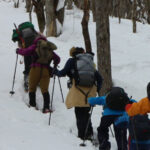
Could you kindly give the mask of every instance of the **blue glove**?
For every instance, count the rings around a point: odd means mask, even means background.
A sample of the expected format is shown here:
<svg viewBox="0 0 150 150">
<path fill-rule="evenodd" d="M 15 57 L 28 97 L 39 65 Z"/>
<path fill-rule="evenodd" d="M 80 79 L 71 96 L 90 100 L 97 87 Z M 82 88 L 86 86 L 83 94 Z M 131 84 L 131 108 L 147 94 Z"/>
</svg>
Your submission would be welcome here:
<svg viewBox="0 0 150 150">
<path fill-rule="evenodd" d="M 129 117 L 126 112 L 124 115 L 117 118 L 114 123 L 116 127 L 121 128 L 127 128 L 129 123 Z"/>
<path fill-rule="evenodd" d="M 96 97 L 92 97 L 88 98 L 88 102 L 92 107 L 96 104 L 94 102 L 95 98 Z"/>
</svg>

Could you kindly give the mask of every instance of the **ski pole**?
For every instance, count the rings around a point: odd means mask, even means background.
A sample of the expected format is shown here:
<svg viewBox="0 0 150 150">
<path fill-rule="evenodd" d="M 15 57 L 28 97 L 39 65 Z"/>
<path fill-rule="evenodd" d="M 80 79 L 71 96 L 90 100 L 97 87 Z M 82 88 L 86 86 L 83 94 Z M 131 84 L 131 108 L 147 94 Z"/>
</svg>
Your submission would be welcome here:
<svg viewBox="0 0 150 150">
<path fill-rule="evenodd" d="M 53 96 L 54 94 L 55 81 L 55 74 L 53 78 L 53 83 L 52 94 L 51 98 L 50 109 L 52 110 Z M 51 116 L 52 111 L 51 112 L 50 110 L 49 120 L 49 124 L 50 126 Z"/>
<path fill-rule="evenodd" d="M 64 104 L 64 99 L 62 89 L 60 81 L 60 78 L 58 77 L 59 84 L 62 97 L 62 101 Z"/>
<path fill-rule="evenodd" d="M 85 147 L 86 146 L 85 141 L 86 136 L 90 122 L 93 110 L 93 107 L 91 107 L 91 111 L 87 124 L 85 131 L 83 142 L 79 145 Z"/>
<path fill-rule="evenodd" d="M 18 53 L 16 57 L 15 69 L 13 78 L 12 89 L 10 92 L 11 96 L 12 95 L 15 93 L 14 90 L 14 85 L 16 73 L 17 66 L 18 58 Z"/>
<path fill-rule="evenodd" d="M 112 129 L 111 126 L 109 127 L 113 138 L 114 137 L 115 137 Z"/>
</svg>

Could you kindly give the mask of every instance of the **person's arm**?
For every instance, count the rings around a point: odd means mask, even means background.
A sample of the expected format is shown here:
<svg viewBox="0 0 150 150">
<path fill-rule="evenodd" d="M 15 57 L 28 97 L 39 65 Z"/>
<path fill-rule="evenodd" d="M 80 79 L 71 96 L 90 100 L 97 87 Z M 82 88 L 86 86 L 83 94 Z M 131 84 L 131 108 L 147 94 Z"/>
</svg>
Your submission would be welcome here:
<svg viewBox="0 0 150 150">
<path fill-rule="evenodd" d="M 57 70 L 53 73 L 60 77 L 66 76 L 68 73 L 72 68 L 72 64 L 73 62 L 72 61 L 74 60 L 70 59 L 66 62 L 66 63 L 63 69 L 59 71 L 60 70 L 55 69 Z"/>
<path fill-rule="evenodd" d="M 138 114 L 142 114 L 142 115 L 150 112 L 150 102 L 148 98 L 144 98 L 139 101 L 139 102 L 131 104 L 127 104 L 125 108 L 125 109 L 129 116 L 133 116 Z"/>
<path fill-rule="evenodd" d="M 57 66 L 60 62 L 60 58 L 54 51 L 53 53 L 53 60 L 54 68 L 58 67 Z"/>
<path fill-rule="evenodd" d="M 34 52 L 36 48 L 36 44 L 32 44 L 32 45 L 26 48 L 18 48 L 16 52 L 18 54 L 25 56 L 33 55 Z"/>
<path fill-rule="evenodd" d="M 98 105 L 105 105 L 105 101 L 106 97 L 105 96 L 102 96 L 98 97 L 92 97 L 88 98 L 88 102 L 91 106 Z"/>
</svg>

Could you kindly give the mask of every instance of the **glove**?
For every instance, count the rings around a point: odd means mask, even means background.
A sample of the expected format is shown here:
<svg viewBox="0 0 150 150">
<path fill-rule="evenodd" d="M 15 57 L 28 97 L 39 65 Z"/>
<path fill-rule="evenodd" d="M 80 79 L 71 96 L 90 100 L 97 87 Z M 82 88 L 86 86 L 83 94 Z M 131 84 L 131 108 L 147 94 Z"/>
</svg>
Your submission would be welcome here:
<svg viewBox="0 0 150 150">
<path fill-rule="evenodd" d="M 114 123 L 116 127 L 121 128 L 127 128 L 128 126 L 129 121 L 129 117 L 126 112 L 124 115 L 117 118 Z"/>
<path fill-rule="evenodd" d="M 16 49 L 16 54 L 19 54 L 19 48 Z"/>
<path fill-rule="evenodd" d="M 95 105 L 94 101 L 95 97 L 92 97 L 88 98 L 88 102 L 93 108 Z"/>
</svg>

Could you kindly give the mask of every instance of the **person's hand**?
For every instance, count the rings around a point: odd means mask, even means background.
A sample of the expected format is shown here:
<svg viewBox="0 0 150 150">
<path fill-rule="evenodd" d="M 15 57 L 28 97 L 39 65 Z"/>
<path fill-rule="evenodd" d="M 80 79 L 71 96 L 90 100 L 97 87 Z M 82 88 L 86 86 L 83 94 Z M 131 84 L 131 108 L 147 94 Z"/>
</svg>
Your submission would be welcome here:
<svg viewBox="0 0 150 150">
<path fill-rule="evenodd" d="M 95 106 L 94 101 L 94 97 L 90 97 L 89 99 L 88 97 L 88 102 L 93 108 Z"/>
<path fill-rule="evenodd" d="M 20 53 L 19 52 L 19 48 L 16 49 L 16 54 Z"/>
</svg>

